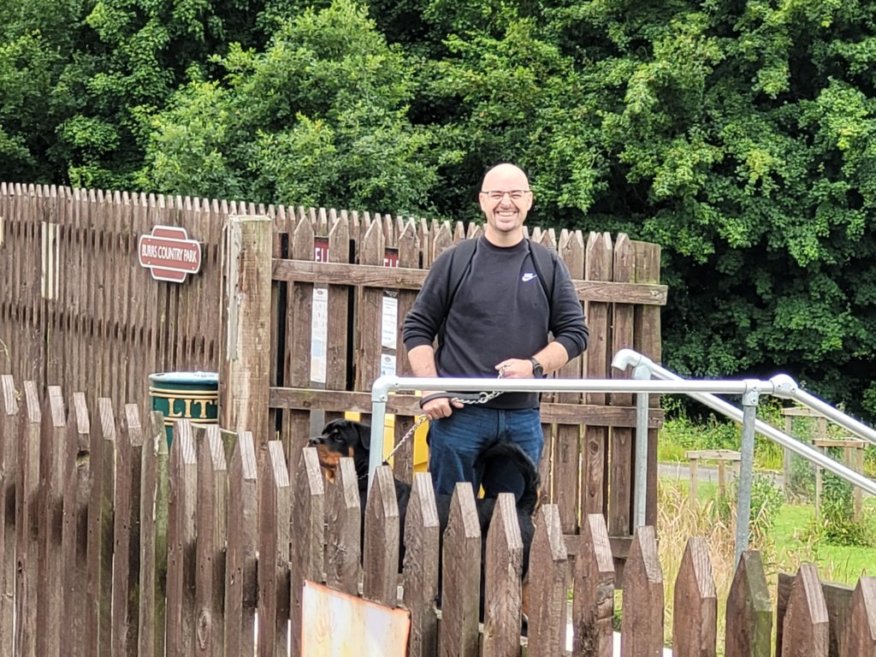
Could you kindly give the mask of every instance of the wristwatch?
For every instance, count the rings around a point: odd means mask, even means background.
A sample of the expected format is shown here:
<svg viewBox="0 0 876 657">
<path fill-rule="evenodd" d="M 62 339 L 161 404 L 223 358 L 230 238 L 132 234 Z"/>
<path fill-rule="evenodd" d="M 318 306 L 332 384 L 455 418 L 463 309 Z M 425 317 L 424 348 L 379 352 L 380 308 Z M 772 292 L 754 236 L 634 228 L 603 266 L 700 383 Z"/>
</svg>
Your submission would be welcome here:
<svg viewBox="0 0 876 657">
<path fill-rule="evenodd" d="M 545 374 L 544 369 L 540 362 L 534 357 L 530 357 L 529 360 L 532 366 L 532 372 L 533 378 L 544 378 Z"/>
</svg>

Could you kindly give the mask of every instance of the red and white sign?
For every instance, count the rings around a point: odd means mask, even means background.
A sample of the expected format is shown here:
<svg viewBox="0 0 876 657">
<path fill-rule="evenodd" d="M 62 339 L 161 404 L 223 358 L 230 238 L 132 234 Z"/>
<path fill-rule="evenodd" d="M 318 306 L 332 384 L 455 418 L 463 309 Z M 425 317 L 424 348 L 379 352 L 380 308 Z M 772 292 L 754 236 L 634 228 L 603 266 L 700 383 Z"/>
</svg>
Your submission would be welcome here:
<svg viewBox="0 0 876 657">
<path fill-rule="evenodd" d="M 141 235 L 138 243 L 139 265 L 151 270 L 152 277 L 156 280 L 183 283 L 188 275 L 198 273 L 201 265 L 201 246 L 199 242 L 189 239 L 185 228 L 169 226 L 154 226 L 150 235 Z"/>
</svg>

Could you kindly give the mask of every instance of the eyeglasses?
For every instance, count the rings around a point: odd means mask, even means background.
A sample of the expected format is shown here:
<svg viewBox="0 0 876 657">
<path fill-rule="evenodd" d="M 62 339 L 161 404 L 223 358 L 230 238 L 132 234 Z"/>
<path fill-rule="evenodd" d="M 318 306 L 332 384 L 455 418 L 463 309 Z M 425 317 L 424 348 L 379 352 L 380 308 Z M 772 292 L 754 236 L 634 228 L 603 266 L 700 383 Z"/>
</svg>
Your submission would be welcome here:
<svg viewBox="0 0 876 657">
<path fill-rule="evenodd" d="M 508 191 L 490 190 L 482 190 L 480 193 L 488 196 L 492 201 L 502 201 L 506 194 L 514 201 L 518 201 L 523 199 L 525 195 L 531 193 L 531 190 L 512 190 Z"/>
</svg>

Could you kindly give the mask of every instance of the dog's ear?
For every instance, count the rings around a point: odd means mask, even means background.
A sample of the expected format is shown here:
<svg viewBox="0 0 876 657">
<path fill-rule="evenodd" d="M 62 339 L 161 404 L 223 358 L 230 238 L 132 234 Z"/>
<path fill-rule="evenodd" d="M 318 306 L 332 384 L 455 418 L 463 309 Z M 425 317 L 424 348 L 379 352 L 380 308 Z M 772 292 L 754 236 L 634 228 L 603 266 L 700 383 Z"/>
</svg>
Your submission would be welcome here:
<svg viewBox="0 0 876 657">
<path fill-rule="evenodd" d="M 361 443 L 365 448 L 370 450 L 371 429 L 369 425 L 358 423 L 356 427 L 359 433 L 359 438 Z"/>
</svg>

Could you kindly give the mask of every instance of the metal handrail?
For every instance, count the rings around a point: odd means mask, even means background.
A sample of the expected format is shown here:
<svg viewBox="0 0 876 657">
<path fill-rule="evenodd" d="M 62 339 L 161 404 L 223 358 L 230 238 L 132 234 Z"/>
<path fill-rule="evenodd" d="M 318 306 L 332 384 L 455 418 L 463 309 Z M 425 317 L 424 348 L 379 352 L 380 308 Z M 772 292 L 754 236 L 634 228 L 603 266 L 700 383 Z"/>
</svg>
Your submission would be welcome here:
<svg viewBox="0 0 876 657">
<path fill-rule="evenodd" d="M 759 394 L 795 399 L 821 412 L 857 435 L 876 443 L 876 431 L 799 389 L 793 379 L 786 375 L 778 375 L 768 380 L 685 380 L 631 349 L 623 349 L 616 354 L 611 365 L 617 369 L 634 368 L 634 379 L 525 379 L 413 377 L 381 376 L 372 384 L 372 423 L 368 483 L 370 488 L 376 470 L 382 462 L 386 408 L 389 393 L 405 391 L 512 392 L 587 392 L 637 394 L 635 465 L 636 495 L 633 501 L 635 527 L 644 525 L 647 464 L 648 397 L 650 393 L 685 394 L 742 423 L 742 443 L 737 514 L 736 554 L 738 560 L 747 546 L 753 469 L 754 433 L 758 432 L 876 496 L 876 483 L 756 418 L 756 408 Z M 743 396 L 743 411 L 715 396 L 717 394 L 733 394 Z"/>
</svg>

